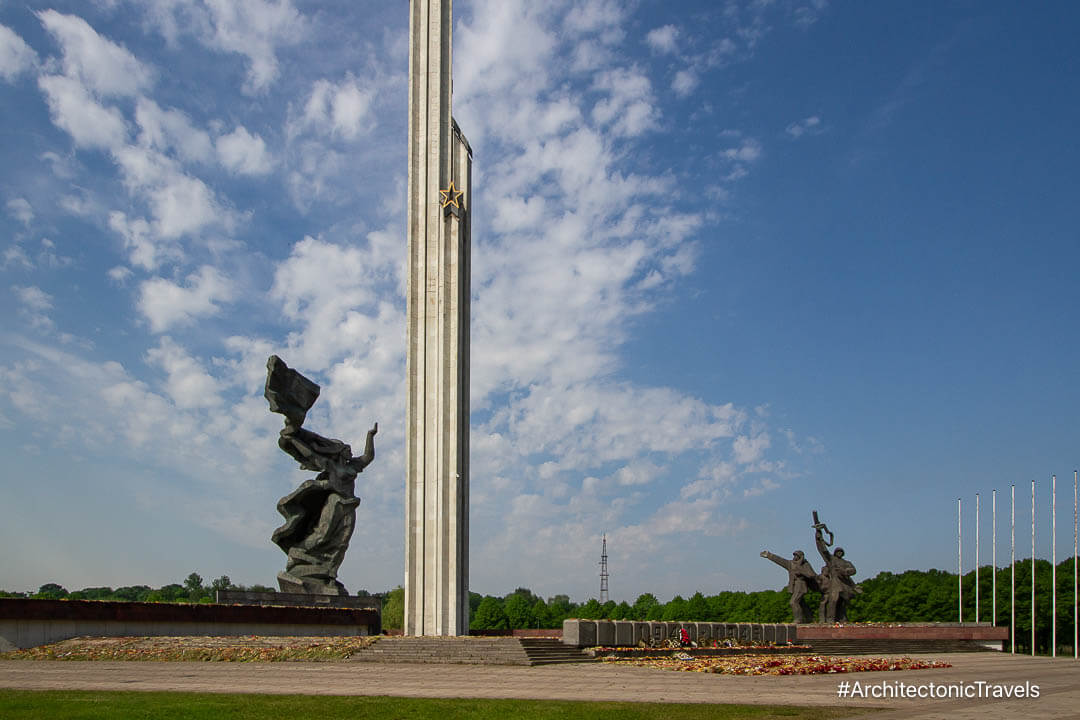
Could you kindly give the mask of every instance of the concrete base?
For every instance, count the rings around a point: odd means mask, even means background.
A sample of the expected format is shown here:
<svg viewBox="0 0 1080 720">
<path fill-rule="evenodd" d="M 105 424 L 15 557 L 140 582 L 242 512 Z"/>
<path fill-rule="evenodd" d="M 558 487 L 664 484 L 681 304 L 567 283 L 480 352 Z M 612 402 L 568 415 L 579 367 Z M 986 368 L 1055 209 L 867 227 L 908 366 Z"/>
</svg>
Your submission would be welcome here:
<svg viewBox="0 0 1080 720">
<path fill-rule="evenodd" d="M 10 599 L 0 599 L 0 649 L 22 649 L 82 636 L 113 637 L 138 636 L 228 636 L 251 635 L 284 636 L 363 636 L 380 632 L 380 618 L 377 612 L 353 609 L 241 606 L 206 604 L 190 604 Z"/>
</svg>

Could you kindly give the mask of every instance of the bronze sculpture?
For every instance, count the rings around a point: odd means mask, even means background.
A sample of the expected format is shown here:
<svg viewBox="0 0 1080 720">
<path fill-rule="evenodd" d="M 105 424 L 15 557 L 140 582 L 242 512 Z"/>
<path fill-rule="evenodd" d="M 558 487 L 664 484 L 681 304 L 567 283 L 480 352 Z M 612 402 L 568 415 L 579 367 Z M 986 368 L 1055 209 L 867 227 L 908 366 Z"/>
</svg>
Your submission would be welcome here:
<svg viewBox="0 0 1080 720">
<path fill-rule="evenodd" d="M 368 431 L 363 456 L 353 458 L 350 446 L 342 441 L 323 437 L 302 427 L 307 412 L 318 397 L 319 386 L 288 366 L 273 354 L 267 361 L 267 379 L 264 394 L 270 405 L 270 411 L 285 415 L 285 426 L 279 435 L 278 446 L 299 462 L 302 469 L 319 472 L 316 477 L 305 481 L 293 492 L 280 499 L 276 507 L 287 521 L 273 532 L 272 540 L 288 555 L 286 570 L 277 574 L 281 592 L 336 595 L 348 595 L 348 591 L 336 578 L 355 526 L 355 512 L 360 500 L 354 493 L 355 477 L 375 459 L 374 437 L 378 429 L 377 423 Z"/>
<path fill-rule="evenodd" d="M 824 523 L 819 522 L 816 510 L 813 514 L 816 546 L 825 563 L 818 580 L 823 595 L 819 609 L 819 621 L 825 623 L 846 622 L 847 602 L 862 590 L 851 579 L 856 572 L 855 566 L 845 558 L 843 548 L 838 547 L 830 552 L 829 548 L 833 540 L 833 535 Z M 829 534 L 829 541 L 825 540 L 824 533 Z"/>
<path fill-rule="evenodd" d="M 817 576 L 809 562 L 805 558 L 803 551 L 795 550 L 791 560 L 787 560 L 768 551 L 760 552 L 761 557 L 768 559 L 788 570 L 789 580 L 786 588 L 791 594 L 790 603 L 795 623 L 809 623 L 809 610 L 803 598 L 808 591 L 820 591 Z"/>
</svg>

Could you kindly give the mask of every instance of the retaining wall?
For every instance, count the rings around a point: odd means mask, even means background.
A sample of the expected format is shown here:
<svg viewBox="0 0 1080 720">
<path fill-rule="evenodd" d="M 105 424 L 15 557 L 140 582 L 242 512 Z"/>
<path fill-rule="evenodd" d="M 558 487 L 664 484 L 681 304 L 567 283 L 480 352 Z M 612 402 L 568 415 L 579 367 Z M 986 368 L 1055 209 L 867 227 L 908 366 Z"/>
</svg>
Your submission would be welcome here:
<svg viewBox="0 0 1080 720">
<path fill-rule="evenodd" d="M 286 636 L 332 636 L 377 634 L 381 630 L 379 612 L 368 610 L 339 608 L 271 607 L 226 605 L 20 599 L 0 598 L 0 651 L 31 647 L 80 636 L 224 636 L 253 635 Z"/>
</svg>

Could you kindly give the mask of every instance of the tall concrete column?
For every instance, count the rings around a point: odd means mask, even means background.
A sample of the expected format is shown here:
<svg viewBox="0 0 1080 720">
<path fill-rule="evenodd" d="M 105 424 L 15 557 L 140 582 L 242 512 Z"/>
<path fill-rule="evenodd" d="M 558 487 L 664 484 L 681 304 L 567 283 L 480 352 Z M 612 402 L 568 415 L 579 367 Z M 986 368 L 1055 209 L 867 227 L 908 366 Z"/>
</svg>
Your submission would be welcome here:
<svg viewBox="0 0 1080 720">
<path fill-rule="evenodd" d="M 468 633 L 469 427 L 469 378 L 471 150 L 451 116 L 451 0 L 411 0 L 410 45 L 407 323 L 406 522 L 405 634 L 410 635 L 464 635 Z"/>
</svg>

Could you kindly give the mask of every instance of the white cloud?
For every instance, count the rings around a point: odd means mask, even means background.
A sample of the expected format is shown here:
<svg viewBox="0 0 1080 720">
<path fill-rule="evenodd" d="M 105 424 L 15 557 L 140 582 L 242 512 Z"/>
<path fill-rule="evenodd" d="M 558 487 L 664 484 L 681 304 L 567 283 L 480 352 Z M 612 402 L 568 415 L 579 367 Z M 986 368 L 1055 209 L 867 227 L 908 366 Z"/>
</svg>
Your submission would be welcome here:
<svg viewBox="0 0 1080 720">
<path fill-rule="evenodd" d="M 213 157 L 213 145 L 208 134 L 204 131 L 194 127 L 187 115 L 176 109 L 162 109 L 154 101 L 141 96 L 136 103 L 135 120 L 140 129 L 138 140 L 139 144 L 163 152 L 173 150 L 181 160 L 205 163 Z"/>
<path fill-rule="evenodd" d="M 20 313 L 28 320 L 33 327 L 46 330 L 53 328 L 53 322 L 47 313 L 53 308 L 53 297 L 36 286 L 12 286 L 12 290 L 21 305 Z"/>
<path fill-rule="evenodd" d="M 745 139 L 739 146 L 727 149 L 723 151 L 723 156 L 730 160 L 748 163 L 754 162 L 760 157 L 761 151 L 760 143 L 752 139 Z"/>
<path fill-rule="evenodd" d="M 38 63 L 37 55 L 18 34 L 6 26 L 0 24 L 0 77 L 8 82 L 14 82 L 20 75 L 33 69 Z"/>
<path fill-rule="evenodd" d="M 696 88 L 699 83 L 699 79 L 697 73 L 690 69 L 677 71 L 672 82 L 672 88 L 677 95 L 681 97 L 687 96 Z"/>
<path fill-rule="evenodd" d="M 32 206 L 25 198 L 18 197 L 8 200 L 6 206 L 9 214 L 24 225 L 28 226 L 34 217 L 34 212 Z"/>
<path fill-rule="evenodd" d="M 281 303 L 282 312 L 304 330 L 290 336 L 289 345 L 294 348 L 303 364 L 317 366 L 334 361 L 354 349 L 374 342 L 377 330 L 393 318 L 403 318 L 401 311 L 380 300 L 375 291 L 378 284 L 391 284 L 396 264 L 389 264 L 373 253 L 359 246 L 343 246 L 306 236 L 294 246 L 290 255 L 276 270 L 270 296 Z"/>
<path fill-rule="evenodd" d="M 115 108 L 103 106 L 93 99 L 79 81 L 63 76 L 40 76 L 37 83 L 46 96 L 53 122 L 68 133 L 79 147 L 109 150 L 121 146 L 127 138 L 127 128 L 122 114 Z"/>
<path fill-rule="evenodd" d="M 733 445 L 734 455 L 736 462 L 743 464 L 748 464 L 761 459 L 765 450 L 771 446 L 771 438 L 767 432 L 760 432 L 753 435 L 741 435 L 735 438 Z"/>
<path fill-rule="evenodd" d="M 266 148 L 264 140 L 257 134 L 251 134 L 242 126 L 238 126 L 233 132 L 219 137 L 216 141 L 217 152 L 222 165 L 234 173 L 245 175 L 265 175 L 271 171 L 273 164 L 272 159 Z"/>
<path fill-rule="evenodd" d="M 167 393 L 177 407 L 182 409 L 209 407 L 216 407 L 222 404 L 219 381 L 213 377 L 182 347 L 167 336 L 163 336 L 156 347 L 150 348 L 146 354 L 147 361 L 152 365 L 158 366 L 166 372 L 167 376 L 165 385 Z"/>
<path fill-rule="evenodd" d="M 0 269 L 6 269 L 19 266 L 25 269 L 33 268 L 33 264 L 23 248 L 17 244 L 13 244 L 4 250 L 2 258 L 2 263 L 0 263 Z"/>
<path fill-rule="evenodd" d="M 455 44 L 463 49 L 455 59 L 455 92 L 464 96 L 492 93 L 511 87 L 522 97 L 531 97 L 548 82 L 551 61 L 556 44 L 556 36 L 549 24 L 551 7 L 544 3 L 507 2 L 503 0 L 478 0 L 474 5 L 472 24 L 459 23 L 455 30 Z M 471 138 L 474 131 L 471 123 L 465 130 Z"/>
<path fill-rule="evenodd" d="M 593 119 L 600 125 L 609 125 L 611 131 L 618 135 L 629 136 L 637 136 L 650 129 L 656 127 L 659 110 L 654 106 L 650 80 L 637 68 L 621 68 L 598 74 L 595 83 L 595 88 L 606 92 L 607 96 L 596 103 L 592 112 Z"/>
<path fill-rule="evenodd" d="M 146 198 L 153 220 L 152 232 L 164 239 L 173 239 L 183 236 L 196 236 L 206 228 L 216 226 L 231 230 L 238 220 L 235 213 L 221 206 L 214 192 L 201 180 L 182 172 L 173 160 L 152 149 L 136 146 L 127 146 L 114 151 L 113 156 L 122 171 L 124 183 L 131 193 Z"/>
<path fill-rule="evenodd" d="M 625 11 L 616 0 L 587 0 L 570 8 L 562 24 L 563 28 L 568 32 L 576 34 L 600 33 L 599 40 L 607 44 L 619 42 L 623 37 L 623 31 L 619 24 L 624 18 Z"/>
<path fill-rule="evenodd" d="M 278 45 L 294 43 L 305 35 L 307 25 L 304 18 L 289 0 L 203 0 L 209 12 L 213 36 L 203 38 L 204 42 L 215 48 L 244 55 L 249 63 L 247 78 L 244 87 L 245 91 L 252 94 L 264 92 L 279 74 L 276 50 Z"/>
<path fill-rule="evenodd" d="M 815 115 L 789 124 L 785 130 L 787 134 L 794 138 L 798 138 L 806 134 L 819 134 L 822 130 L 821 121 L 820 117 Z"/>
<path fill-rule="evenodd" d="M 130 219 L 121 211 L 114 211 L 109 214 L 108 221 L 109 227 L 121 236 L 129 253 L 129 263 L 147 270 L 156 270 L 165 260 L 181 260 L 184 254 L 176 243 L 156 237 L 152 231 L 150 223 L 141 218 Z"/>
<path fill-rule="evenodd" d="M 654 29 L 648 32 L 646 36 L 646 42 L 654 52 L 661 54 L 674 54 L 678 49 L 677 39 L 679 35 L 679 30 L 673 25 L 668 24 Z"/>
<path fill-rule="evenodd" d="M 733 182 L 749 175 L 749 167 L 760 158 L 762 151 L 762 145 L 754 138 L 743 138 L 741 133 L 737 131 L 725 131 L 722 135 L 740 138 L 738 144 L 721 151 L 720 156 L 728 164 L 729 170 L 727 175 L 723 177 L 723 181 Z"/>
<path fill-rule="evenodd" d="M 152 84 L 152 73 L 126 49 L 101 36 L 83 19 L 73 15 L 64 15 L 53 10 L 38 12 L 38 17 L 46 29 L 54 36 L 61 46 L 65 76 L 78 81 L 101 96 L 135 96 Z"/>
<path fill-rule="evenodd" d="M 110 280 L 118 285 L 124 285 L 133 274 L 132 270 L 125 266 L 115 266 L 106 273 Z"/>
<path fill-rule="evenodd" d="M 220 303 L 231 301 L 235 293 L 234 285 L 224 274 L 210 266 L 204 266 L 187 277 L 185 286 L 164 278 L 153 278 L 143 282 L 140 287 L 140 293 L 137 305 L 139 312 L 149 321 L 152 332 L 161 333 L 172 327 L 189 324 L 201 317 L 213 316 L 220 312 Z"/>
<path fill-rule="evenodd" d="M 322 78 L 314 83 L 302 115 L 294 125 L 293 132 L 302 129 L 312 130 L 320 134 L 352 140 L 358 136 L 370 132 L 374 126 L 374 117 L 371 111 L 371 106 L 374 95 L 373 90 L 360 88 L 354 77 L 349 76 L 336 85 Z"/>
</svg>

